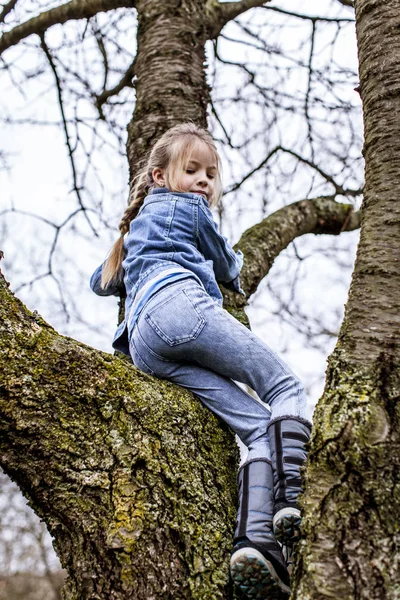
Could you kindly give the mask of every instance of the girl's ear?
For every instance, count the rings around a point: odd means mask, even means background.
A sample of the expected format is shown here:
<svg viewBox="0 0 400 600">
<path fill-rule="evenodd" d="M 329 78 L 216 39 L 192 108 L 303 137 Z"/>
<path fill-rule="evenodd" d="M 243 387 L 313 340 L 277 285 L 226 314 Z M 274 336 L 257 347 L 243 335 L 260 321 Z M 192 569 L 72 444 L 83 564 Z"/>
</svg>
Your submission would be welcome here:
<svg viewBox="0 0 400 600">
<path fill-rule="evenodd" d="M 154 168 L 152 172 L 153 181 L 160 187 L 164 187 L 166 184 L 165 185 L 164 169 L 158 168 Z"/>
</svg>

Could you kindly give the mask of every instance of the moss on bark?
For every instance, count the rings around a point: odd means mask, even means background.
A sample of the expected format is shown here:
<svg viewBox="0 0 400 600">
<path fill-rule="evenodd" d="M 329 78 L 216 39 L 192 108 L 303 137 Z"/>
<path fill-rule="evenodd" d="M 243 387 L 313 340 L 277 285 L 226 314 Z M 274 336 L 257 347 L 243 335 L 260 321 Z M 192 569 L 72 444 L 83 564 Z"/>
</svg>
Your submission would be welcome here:
<svg viewBox="0 0 400 600">
<path fill-rule="evenodd" d="M 235 517 L 237 450 L 232 436 L 192 395 L 177 387 L 143 374 L 119 359 L 60 336 L 40 318 L 26 310 L 1 279 L 0 351 L 3 368 L 0 381 L 0 415 L 2 467 L 17 481 L 35 510 L 47 523 L 62 563 L 69 573 L 65 595 L 70 600 L 90 598 L 136 599 L 161 598 L 226 598 L 228 593 L 227 561 Z"/>
<path fill-rule="evenodd" d="M 398 366 L 393 365 L 392 356 L 382 354 L 378 362 L 369 366 L 350 365 L 338 349 L 330 359 L 329 374 L 325 391 L 315 413 L 314 431 L 305 482 L 306 490 L 302 500 L 305 516 L 303 523 L 305 538 L 303 542 L 294 597 L 304 600 L 341 597 L 345 600 L 364 598 L 374 599 L 397 598 L 400 584 L 399 555 L 400 533 L 399 525 L 400 505 L 400 441 L 399 416 L 400 379 Z"/>
</svg>

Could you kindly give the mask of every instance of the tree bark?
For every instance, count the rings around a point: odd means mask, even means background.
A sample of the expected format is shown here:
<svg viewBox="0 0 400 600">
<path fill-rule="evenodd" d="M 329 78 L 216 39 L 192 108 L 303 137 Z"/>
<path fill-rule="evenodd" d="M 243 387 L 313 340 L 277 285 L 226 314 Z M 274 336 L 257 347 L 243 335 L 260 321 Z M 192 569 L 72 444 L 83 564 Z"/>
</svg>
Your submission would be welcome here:
<svg viewBox="0 0 400 600">
<path fill-rule="evenodd" d="M 0 385 L 0 445 L 2 466 L 19 485 L 37 514 L 46 521 L 62 564 L 69 572 L 64 595 L 69 600 L 102 599 L 112 600 L 228 598 L 228 576 L 227 559 L 235 520 L 237 451 L 232 434 L 191 395 L 178 387 L 145 375 L 121 360 L 59 335 L 37 315 L 31 313 L 10 293 L 2 276 L 0 282 L 0 350 L 2 366 Z"/>
<path fill-rule="evenodd" d="M 400 188 L 400 137 L 399 132 L 400 96 L 400 1 L 355 0 L 361 88 L 364 110 L 366 179 L 360 242 L 346 311 L 337 346 L 329 361 L 325 391 L 316 411 L 313 440 L 306 476 L 306 493 L 303 498 L 305 539 L 302 543 L 294 598 L 304 600 L 332 598 L 381 600 L 398 598 L 400 586 L 399 549 L 400 491 L 400 429 L 399 425 L 400 371 L 400 235 L 400 205 L 398 199 Z"/>
</svg>

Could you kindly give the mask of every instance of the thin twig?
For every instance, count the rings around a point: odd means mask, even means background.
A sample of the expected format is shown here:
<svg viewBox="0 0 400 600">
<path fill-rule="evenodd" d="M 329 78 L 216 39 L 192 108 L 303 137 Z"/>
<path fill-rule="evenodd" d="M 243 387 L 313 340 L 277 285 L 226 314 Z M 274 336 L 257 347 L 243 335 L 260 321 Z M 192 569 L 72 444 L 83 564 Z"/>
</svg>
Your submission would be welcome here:
<svg viewBox="0 0 400 600">
<path fill-rule="evenodd" d="M 77 197 L 79 205 L 84 212 L 85 217 L 94 235 L 98 238 L 98 234 L 93 226 L 86 212 L 86 208 L 84 205 L 77 179 L 77 172 L 74 159 L 74 150 L 72 147 L 69 134 L 67 120 L 65 114 L 63 102 L 61 84 L 56 67 L 55 63 L 45 40 L 44 34 L 40 35 L 41 42 L 41 46 L 47 58 L 54 75 L 56 85 L 58 100 L 62 117 L 64 131 L 71 165 L 73 180 L 73 187 Z"/>
<path fill-rule="evenodd" d="M 19 0 L 11 0 L 3 6 L 3 9 L 0 14 L 0 23 L 4 23 L 6 17 L 14 8 L 18 1 Z"/>
</svg>

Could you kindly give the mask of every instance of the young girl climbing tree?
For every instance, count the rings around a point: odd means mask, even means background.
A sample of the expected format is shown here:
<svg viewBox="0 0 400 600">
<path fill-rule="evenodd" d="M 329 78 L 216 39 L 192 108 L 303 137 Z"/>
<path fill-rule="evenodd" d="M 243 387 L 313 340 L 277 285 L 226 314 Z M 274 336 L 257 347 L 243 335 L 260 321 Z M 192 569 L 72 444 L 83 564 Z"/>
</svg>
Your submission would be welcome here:
<svg viewBox="0 0 400 600">
<path fill-rule="evenodd" d="M 227 423 L 248 448 L 248 457 L 239 470 L 239 506 L 230 566 L 233 582 L 251 598 L 266 598 L 271 587 L 278 586 L 286 592 L 290 591 L 289 575 L 279 542 L 291 546 L 299 536 L 300 516 L 297 498 L 301 489 L 300 468 L 306 457 L 305 446 L 309 438 L 311 425 L 307 417 L 306 400 L 302 384 L 276 354 L 249 330 L 222 309 L 222 296 L 217 283 L 241 293 L 239 274 L 243 260 L 241 251 L 235 253 L 224 237 L 220 235 L 210 210 L 219 200 L 222 192 L 220 160 L 214 143 L 209 133 L 189 123 L 175 126 L 166 132 L 153 147 L 146 166 L 138 177 L 132 200 L 120 222 L 120 236 L 105 263 L 96 270 L 91 279 L 91 288 L 99 295 L 117 294 L 124 285 L 126 294 L 125 318 L 116 331 L 113 347 L 131 356 L 135 365 L 147 374 L 166 379 L 190 390 L 210 409 Z M 262 404 L 237 386 L 233 380 L 244 383 L 258 394 Z"/>
</svg>

